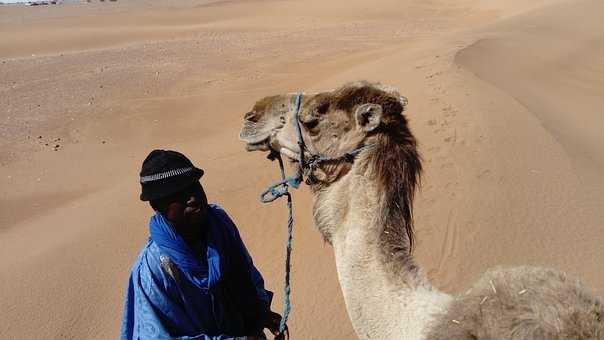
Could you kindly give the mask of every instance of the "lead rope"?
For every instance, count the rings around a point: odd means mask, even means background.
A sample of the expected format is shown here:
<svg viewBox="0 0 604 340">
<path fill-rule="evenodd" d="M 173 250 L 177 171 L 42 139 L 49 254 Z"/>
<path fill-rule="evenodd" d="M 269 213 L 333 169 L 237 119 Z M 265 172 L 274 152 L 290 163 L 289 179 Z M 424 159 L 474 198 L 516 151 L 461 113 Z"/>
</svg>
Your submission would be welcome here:
<svg viewBox="0 0 604 340">
<path fill-rule="evenodd" d="M 277 159 L 280 169 L 281 181 L 270 186 L 259 196 L 262 203 L 270 203 L 283 196 L 287 197 L 288 222 L 287 229 L 284 290 L 282 318 L 280 322 L 279 333 L 275 339 L 282 339 L 286 336 L 289 340 L 289 332 L 287 326 L 287 322 L 291 309 L 291 302 L 290 298 L 291 292 L 290 278 L 291 266 L 291 258 L 293 238 L 293 202 L 291 194 L 288 190 L 290 186 L 298 188 L 303 179 L 302 167 L 299 168 L 294 176 L 286 177 L 283 161 L 279 152 L 271 151 L 267 158 L 273 160 Z M 299 157 L 300 165 L 304 164 L 303 140 L 301 137 L 301 129 L 297 125 L 298 142 L 301 151 Z M 298 93 L 295 102 L 295 118 L 297 119 L 301 103 L 302 93 Z"/>
<path fill-rule="evenodd" d="M 288 220 L 287 231 L 286 252 L 285 267 L 285 276 L 283 310 L 282 317 L 279 328 L 280 335 L 285 333 L 287 331 L 287 338 L 289 338 L 289 334 L 287 330 L 287 321 L 291 310 L 291 305 L 290 296 L 291 292 L 290 279 L 291 257 L 293 238 L 293 205 L 291 193 L 288 190 L 285 195 L 287 198 Z M 278 153 L 278 160 L 282 179 L 285 179 L 285 173 L 282 157 Z"/>
</svg>

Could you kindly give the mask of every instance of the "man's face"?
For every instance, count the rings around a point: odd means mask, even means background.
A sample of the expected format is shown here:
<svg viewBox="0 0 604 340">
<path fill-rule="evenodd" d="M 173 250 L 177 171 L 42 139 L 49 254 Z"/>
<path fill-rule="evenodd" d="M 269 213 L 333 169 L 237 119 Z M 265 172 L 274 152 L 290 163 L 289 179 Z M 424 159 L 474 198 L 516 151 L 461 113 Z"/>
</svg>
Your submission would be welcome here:
<svg viewBox="0 0 604 340">
<path fill-rule="evenodd" d="M 193 227 L 201 225 L 207 213 L 208 205 L 207 198 L 201 184 L 197 182 L 184 190 L 161 200 L 160 206 L 161 210 L 165 217 L 181 230 L 186 227 Z"/>
</svg>

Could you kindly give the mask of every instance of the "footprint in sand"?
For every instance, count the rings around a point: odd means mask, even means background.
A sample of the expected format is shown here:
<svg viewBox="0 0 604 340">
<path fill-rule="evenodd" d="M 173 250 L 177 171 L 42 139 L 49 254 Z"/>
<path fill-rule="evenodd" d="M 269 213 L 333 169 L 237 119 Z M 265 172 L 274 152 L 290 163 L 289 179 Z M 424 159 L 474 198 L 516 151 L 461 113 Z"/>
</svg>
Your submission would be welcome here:
<svg viewBox="0 0 604 340">
<path fill-rule="evenodd" d="M 491 172 L 491 170 L 490 169 L 486 169 L 479 173 L 476 177 L 480 179 L 481 178 L 488 176 Z"/>
</svg>

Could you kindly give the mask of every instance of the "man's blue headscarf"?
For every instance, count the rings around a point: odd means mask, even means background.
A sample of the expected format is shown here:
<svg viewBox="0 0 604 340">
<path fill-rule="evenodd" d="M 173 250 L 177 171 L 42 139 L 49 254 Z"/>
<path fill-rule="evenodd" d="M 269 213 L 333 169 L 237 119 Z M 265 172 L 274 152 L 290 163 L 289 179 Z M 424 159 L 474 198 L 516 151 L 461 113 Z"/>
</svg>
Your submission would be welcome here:
<svg viewBox="0 0 604 340">
<path fill-rule="evenodd" d="M 152 217 L 149 224 L 150 238 L 131 270 L 121 330 L 121 339 L 227 339 L 261 334 L 262 329 L 261 320 L 269 310 L 272 294 L 264 289 L 262 276 L 254 266 L 235 226 L 226 213 L 218 205 L 210 205 L 206 224 L 207 246 L 204 254 L 196 254 L 173 229 L 168 221 L 159 213 Z"/>
</svg>

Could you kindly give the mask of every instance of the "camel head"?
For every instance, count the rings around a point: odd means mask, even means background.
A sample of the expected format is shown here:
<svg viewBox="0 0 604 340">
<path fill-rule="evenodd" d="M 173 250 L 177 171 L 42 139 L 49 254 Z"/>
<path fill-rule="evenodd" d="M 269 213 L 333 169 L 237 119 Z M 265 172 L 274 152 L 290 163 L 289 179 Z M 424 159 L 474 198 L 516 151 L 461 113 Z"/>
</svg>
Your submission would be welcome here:
<svg viewBox="0 0 604 340">
<path fill-rule="evenodd" d="M 408 101 L 395 90 L 381 85 L 364 82 L 357 82 L 347 84 L 335 90 L 303 96 L 301 107 L 298 117 L 305 146 L 305 155 L 309 158 L 316 154 L 328 157 L 337 157 L 362 146 L 374 143 L 382 136 L 401 128 L 412 140 L 412 147 L 415 147 L 414 141 L 407 127 L 406 121 L 402 113 Z M 247 151 L 277 151 L 294 161 L 298 161 L 298 155 L 301 151 L 299 147 L 295 124 L 294 110 L 295 94 L 267 96 L 256 102 L 251 111 L 245 114 L 243 128 L 239 137 L 246 142 Z M 313 174 L 314 183 L 327 184 L 337 179 L 342 173 L 342 162 L 334 162 L 316 169 Z"/>
<path fill-rule="evenodd" d="M 306 172 L 306 181 L 315 193 L 324 192 L 351 170 L 355 163 L 362 175 L 374 181 L 379 201 L 380 217 L 384 219 L 385 228 L 390 230 L 387 234 L 397 239 L 387 244 L 400 244 L 399 240 L 404 240 L 405 249 L 394 249 L 386 244 L 385 249 L 396 253 L 409 252 L 413 243 L 412 202 L 421 169 L 421 163 L 414 138 L 403 114 L 407 101 L 395 90 L 381 85 L 364 82 L 357 82 L 347 84 L 334 90 L 310 95 L 304 95 L 298 117 L 300 127 L 305 146 L 304 154 L 307 159 L 319 155 L 330 158 L 337 158 L 355 149 L 369 146 L 351 162 L 340 159 L 336 161 L 323 163 Z M 295 121 L 295 94 L 264 97 L 257 102 L 251 112 L 246 113 L 240 137 L 246 142 L 248 151 L 276 151 L 296 162 L 300 152 Z M 328 242 L 337 223 L 320 223 L 315 210 L 315 223 Z"/>
<path fill-rule="evenodd" d="M 335 161 L 325 162 L 307 172 L 307 181 L 314 193 L 328 188 L 348 173 L 356 162 L 363 156 L 362 166 L 376 182 L 382 208 L 396 215 L 391 222 L 399 221 L 397 228 L 406 225 L 407 234 L 412 243 L 411 218 L 411 203 L 421 166 L 415 140 L 408 127 L 407 121 L 402 113 L 405 109 L 406 99 L 393 89 L 363 81 L 348 84 L 331 91 L 304 96 L 298 116 L 298 120 L 306 150 L 300 150 L 296 129 L 294 106 L 296 95 L 286 95 L 263 98 L 255 104 L 254 109 L 245 115 L 243 129 L 240 136 L 247 144 L 247 151 L 276 151 L 296 162 L 301 151 L 308 160 L 317 155 L 328 158 L 339 158 Z M 352 162 L 344 160 L 341 156 L 363 146 L 370 146 Z M 325 229 L 319 226 L 326 237 Z"/>
</svg>

